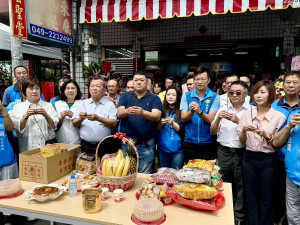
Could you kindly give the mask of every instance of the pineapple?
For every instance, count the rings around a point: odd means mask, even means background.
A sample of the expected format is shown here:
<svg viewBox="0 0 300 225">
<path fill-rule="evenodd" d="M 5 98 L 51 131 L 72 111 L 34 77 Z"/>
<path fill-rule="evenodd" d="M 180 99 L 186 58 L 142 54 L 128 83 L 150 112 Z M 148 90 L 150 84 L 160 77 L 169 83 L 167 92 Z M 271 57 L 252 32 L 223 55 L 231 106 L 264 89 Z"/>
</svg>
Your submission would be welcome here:
<svg viewBox="0 0 300 225">
<path fill-rule="evenodd" d="M 134 155 L 135 153 L 135 152 L 131 144 L 127 143 L 127 150 L 126 152 L 129 157 L 130 163 L 129 167 L 129 171 L 128 174 L 130 175 L 135 173 L 136 171 L 137 165 L 137 161 Z M 133 143 L 133 145 L 135 144 L 135 140 L 134 140 L 130 138 L 128 141 L 129 142 Z"/>
</svg>

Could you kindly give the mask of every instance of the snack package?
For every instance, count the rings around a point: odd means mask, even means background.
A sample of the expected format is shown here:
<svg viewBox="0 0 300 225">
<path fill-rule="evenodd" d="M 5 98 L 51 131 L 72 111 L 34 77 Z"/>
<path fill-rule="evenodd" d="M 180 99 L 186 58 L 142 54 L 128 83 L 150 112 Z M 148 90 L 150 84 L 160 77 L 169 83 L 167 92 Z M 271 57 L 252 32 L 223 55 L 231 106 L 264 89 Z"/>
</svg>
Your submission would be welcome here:
<svg viewBox="0 0 300 225">
<path fill-rule="evenodd" d="M 153 182 L 160 184 L 167 184 L 171 186 L 172 186 L 178 183 L 178 180 L 176 175 L 176 171 L 175 169 L 163 167 L 164 168 L 159 168 L 157 172 L 152 178 Z"/>
<path fill-rule="evenodd" d="M 185 182 L 202 183 L 206 183 L 210 180 L 211 174 L 201 169 L 194 167 L 196 168 L 184 168 L 176 172 L 176 175 L 178 179 Z"/>
<path fill-rule="evenodd" d="M 59 154 L 61 154 L 61 150 L 59 145 L 55 144 L 46 144 L 46 145 L 40 148 L 41 152 L 43 157 L 49 157 Z"/>
<path fill-rule="evenodd" d="M 77 156 L 76 166 L 76 170 L 78 173 L 85 174 L 93 174 L 95 173 L 97 168 L 96 169 L 95 155 L 93 154 L 83 153 L 79 153 Z"/>
<path fill-rule="evenodd" d="M 215 165 L 213 170 L 212 173 L 209 183 L 208 181 L 206 184 L 212 187 L 214 187 L 218 189 L 221 187 L 222 183 L 221 175 L 219 173 L 220 167 L 216 165 Z"/>
<path fill-rule="evenodd" d="M 190 160 L 187 164 L 182 167 L 185 168 L 197 168 L 201 169 L 210 175 L 211 175 L 212 171 L 213 171 L 214 167 L 215 166 L 213 161 L 198 159 L 193 159 L 195 160 Z"/>
<path fill-rule="evenodd" d="M 210 187 L 206 185 L 202 184 L 184 183 L 180 183 L 182 184 L 175 185 L 173 188 L 178 194 L 185 198 L 193 200 L 197 200 L 210 199 L 214 197 L 218 194 L 217 190 L 213 187 Z"/>
</svg>

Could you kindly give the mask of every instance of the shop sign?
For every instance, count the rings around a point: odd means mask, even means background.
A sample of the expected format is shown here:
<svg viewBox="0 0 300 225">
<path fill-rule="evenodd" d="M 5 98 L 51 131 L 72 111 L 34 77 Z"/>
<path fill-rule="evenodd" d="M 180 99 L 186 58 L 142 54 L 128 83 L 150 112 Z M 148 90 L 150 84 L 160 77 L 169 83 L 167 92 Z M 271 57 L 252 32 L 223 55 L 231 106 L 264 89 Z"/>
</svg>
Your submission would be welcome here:
<svg viewBox="0 0 300 225">
<path fill-rule="evenodd" d="M 184 38 L 184 42 L 207 42 L 220 41 L 221 39 L 221 34 L 216 34 L 218 35 L 208 35 L 192 36 L 185 36 Z"/>
<path fill-rule="evenodd" d="M 72 0 L 27 0 L 27 7 L 28 13 L 27 18 L 28 22 L 29 34 L 34 36 L 45 40 L 57 42 L 63 44 L 72 45 L 74 44 L 73 35 L 72 10 Z"/>
<path fill-rule="evenodd" d="M 28 37 L 27 29 L 26 16 L 25 0 L 11 0 L 11 4 L 12 10 L 11 8 L 12 15 L 13 29 L 13 36 L 19 37 L 20 38 L 27 39 Z"/>
</svg>

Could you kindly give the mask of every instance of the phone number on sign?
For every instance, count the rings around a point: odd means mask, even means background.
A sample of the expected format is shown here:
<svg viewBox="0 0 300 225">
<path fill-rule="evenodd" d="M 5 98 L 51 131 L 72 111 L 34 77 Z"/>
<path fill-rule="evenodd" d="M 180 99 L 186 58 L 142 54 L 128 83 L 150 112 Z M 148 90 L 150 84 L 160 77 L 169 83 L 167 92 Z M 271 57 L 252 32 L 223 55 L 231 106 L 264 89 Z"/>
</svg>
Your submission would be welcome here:
<svg viewBox="0 0 300 225">
<path fill-rule="evenodd" d="M 73 38 L 69 36 L 63 34 L 50 30 L 37 26 L 31 24 L 30 29 L 31 29 L 31 33 L 40 36 L 45 37 L 62 42 L 66 43 L 73 44 Z"/>
</svg>

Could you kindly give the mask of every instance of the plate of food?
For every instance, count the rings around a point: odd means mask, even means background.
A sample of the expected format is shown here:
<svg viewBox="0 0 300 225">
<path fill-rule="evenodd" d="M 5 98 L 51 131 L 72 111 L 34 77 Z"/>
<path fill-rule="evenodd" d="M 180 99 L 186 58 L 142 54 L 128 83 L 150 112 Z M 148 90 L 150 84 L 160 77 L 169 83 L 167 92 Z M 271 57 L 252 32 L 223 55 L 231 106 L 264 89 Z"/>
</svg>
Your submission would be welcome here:
<svg viewBox="0 0 300 225">
<path fill-rule="evenodd" d="M 78 174 L 77 172 L 76 176 L 77 182 L 77 191 L 80 192 L 85 189 L 87 188 L 96 187 L 100 186 L 100 181 L 99 181 L 97 176 L 95 175 L 88 175 Z M 69 188 L 70 177 L 67 177 L 62 184 L 62 186 L 66 187 L 66 188 L 68 192 Z"/>
<path fill-rule="evenodd" d="M 171 198 L 167 197 L 166 192 L 169 188 L 168 185 L 164 184 L 165 185 L 158 185 L 155 183 L 147 183 L 149 184 L 145 184 L 140 187 L 138 192 L 136 192 L 136 199 L 138 200 L 148 198 L 150 198 L 158 200 L 162 202 L 164 206 L 176 203 Z"/>
<path fill-rule="evenodd" d="M 59 197 L 67 189 L 64 187 L 60 187 L 56 184 L 51 184 L 47 185 L 42 185 L 36 186 L 31 190 L 25 192 L 26 200 L 35 200 L 40 202 L 44 202 L 49 200 L 53 200 Z"/>
</svg>

